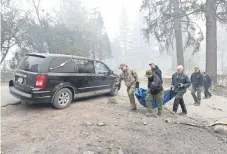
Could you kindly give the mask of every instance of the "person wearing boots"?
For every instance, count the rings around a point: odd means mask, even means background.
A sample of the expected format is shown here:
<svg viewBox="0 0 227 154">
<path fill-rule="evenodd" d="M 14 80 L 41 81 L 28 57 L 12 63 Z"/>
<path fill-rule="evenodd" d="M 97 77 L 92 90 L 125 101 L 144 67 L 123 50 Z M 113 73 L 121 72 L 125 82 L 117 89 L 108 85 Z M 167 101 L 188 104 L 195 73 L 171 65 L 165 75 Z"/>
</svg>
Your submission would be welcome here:
<svg viewBox="0 0 227 154">
<path fill-rule="evenodd" d="M 190 81 L 188 77 L 188 76 L 185 75 L 183 71 L 184 69 L 182 65 L 178 65 L 180 66 L 177 66 L 177 72 L 172 75 L 172 87 L 171 85 L 172 91 L 176 93 L 175 100 L 174 98 L 173 111 L 175 113 L 177 113 L 178 108 L 179 104 L 180 104 L 182 111 L 180 114 L 181 115 L 185 115 L 187 114 L 187 110 L 184 102 L 183 96 L 185 93 L 187 89 L 190 85 Z"/>
<path fill-rule="evenodd" d="M 146 75 L 145 75 L 148 79 L 148 90 L 146 98 L 146 105 L 148 109 L 148 113 L 145 114 L 148 116 L 150 116 L 152 114 L 153 110 L 151 102 L 153 100 L 155 100 L 158 105 L 158 115 L 160 116 L 162 115 L 163 105 L 164 90 L 162 84 L 162 82 L 158 75 L 157 75 L 150 70 L 148 70 L 147 72 L 146 70 Z"/>
<path fill-rule="evenodd" d="M 137 108 L 135 101 L 134 92 L 137 87 L 138 89 L 137 85 L 138 81 L 138 77 L 137 73 L 133 70 L 128 68 L 129 67 L 125 64 L 121 64 L 119 68 L 120 70 L 121 68 L 122 72 L 119 77 L 119 82 L 118 80 L 117 84 L 119 87 L 121 82 L 123 79 L 127 88 L 127 91 L 130 103 L 130 109 L 132 110 L 136 110 Z"/>
<path fill-rule="evenodd" d="M 203 76 L 198 67 L 195 67 L 194 72 L 195 73 L 192 73 L 191 77 L 191 81 L 192 87 L 191 94 L 193 98 L 195 103 L 194 104 L 194 105 L 199 106 L 201 102 L 201 96 L 203 85 Z M 196 95 L 197 92 L 197 97 Z"/>
<path fill-rule="evenodd" d="M 212 80 L 210 76 L 205 73 L 207 72 L 203 72 L 204 80 L 203 79 L 204 93 L 204 99 L 210 98 L 212 96 L 210 92 L 209 93 L 209 88 L 210 88 L 212 84 Z"/>
</svg>

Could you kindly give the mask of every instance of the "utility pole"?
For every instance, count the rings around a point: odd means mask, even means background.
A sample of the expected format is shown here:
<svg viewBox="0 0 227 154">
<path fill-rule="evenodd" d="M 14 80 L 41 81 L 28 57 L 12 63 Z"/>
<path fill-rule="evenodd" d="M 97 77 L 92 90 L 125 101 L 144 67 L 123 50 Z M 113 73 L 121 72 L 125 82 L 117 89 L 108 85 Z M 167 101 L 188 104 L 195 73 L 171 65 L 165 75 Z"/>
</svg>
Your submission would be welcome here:
<svg viewBox="0 0 227 154">
<path fill-rule="evenodd" d="M 91 11 L 93 12 L 89 13 L 94 17 L 92 17 L 93 23 L 93 30 L 94 36 L 97 36 L 97 31 L 96 33 L 97 27 L 96 29 L 97 22 L 96 24 L 97 16 L 100 12 L 99 9 L 99 7 L 95 7 L 97 8 L 92 8 Z M 92 39 L 92 57 L 94 61 L 96 58 L 96 40 L 94 39 Z"/>
</svg>

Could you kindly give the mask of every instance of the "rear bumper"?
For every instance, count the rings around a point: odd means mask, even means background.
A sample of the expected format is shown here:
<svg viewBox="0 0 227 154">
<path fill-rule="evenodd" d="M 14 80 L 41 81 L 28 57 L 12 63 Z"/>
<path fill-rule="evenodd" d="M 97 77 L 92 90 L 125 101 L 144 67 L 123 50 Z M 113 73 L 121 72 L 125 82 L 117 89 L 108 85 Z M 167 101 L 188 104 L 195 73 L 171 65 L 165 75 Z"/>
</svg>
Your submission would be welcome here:
<svg viewBox="0 0 227 154">
<path fill-rule="evenodd" d="M 50 91 L 44 91 L 35 89 L 31 91 L 33 92 L 31 93 L 26 93 L 22 91 L 15 88 L 13 84 L 13 83 L 12 79 L 9 83 L 9 90 L 12 95 L 17 98 L 23 101 L 32 102 L 36 102 L 45 103 L 50 102 L 52 97 L 51 97 L 50 93 L 51 95 Z"/>
</svg>

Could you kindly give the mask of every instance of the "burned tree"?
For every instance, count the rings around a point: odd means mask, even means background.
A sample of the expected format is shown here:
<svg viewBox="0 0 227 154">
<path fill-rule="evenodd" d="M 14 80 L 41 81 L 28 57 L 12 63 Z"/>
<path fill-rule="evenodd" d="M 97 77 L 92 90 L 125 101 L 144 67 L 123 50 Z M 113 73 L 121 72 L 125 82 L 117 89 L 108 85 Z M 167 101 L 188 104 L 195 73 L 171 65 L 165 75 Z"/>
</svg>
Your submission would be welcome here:
<svg viewBox="0 0 227 154">
<path fill-rule="evenodd" d="M 155 35 L 155 36 L 159 43 L 162 51 L 164 50 L 169 51 L 173 44 L 173 40 L 175 39 L 176 43 L 177 60 L 177 64 L 184 65 L 184 59 L 183 52 L 186 47 L 193 47 L 193 53 L 199 51 L 201 41 L 204 39 L 203 34 L 199 26 L 193 21 L 191 16 L 195 15 L 201 10 L 200 5 L 196 5 L 191 1 L 184 0 L 180 2 L 179 0 L 144 0 L 140 10 L 144 13 L 144 18 L 147 26 L 143 30 L 144 36 L 149 40 L 151 34 Z M 183 43 L 182 34 L 185 34 L 186 38 L 185 43 Z"/>
<path fill-rule="evenodd" d="M 215 84 L 217 81 L 217 22 L 219 22 L 222 24 L 227 24 L 227 1 L 225 0 L 206 0 L 205 7 L 205 11 L 204 9 L 206 20 L 206 72 L 211 75 L 212 78 Z"/>
<path fill-rule="evenodd" d="M 23 32 L 21 30 L 27 21 L 28 17 L 28 14 L 24 13 L 13 5 L 13 1 L 11 0 L 4 0 L 2 1 L 1 20 L 1 64 L 2 64 L 9 52 L 11 48 L 18 44 L 18 40 L 21 36 Z"/>
</svg>

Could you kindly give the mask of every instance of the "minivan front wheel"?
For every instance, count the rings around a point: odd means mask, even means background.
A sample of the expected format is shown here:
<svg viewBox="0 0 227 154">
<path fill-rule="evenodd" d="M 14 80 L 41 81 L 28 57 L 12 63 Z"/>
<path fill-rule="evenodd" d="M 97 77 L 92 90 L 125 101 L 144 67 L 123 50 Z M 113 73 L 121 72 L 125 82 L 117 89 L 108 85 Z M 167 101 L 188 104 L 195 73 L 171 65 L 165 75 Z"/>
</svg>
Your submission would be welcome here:
<svg viewBox="0 0 227 154">
<path fill-rule="evenodd" d="M 64 88 L 62 89 L 61 89 L 58 91 L 57 92 L 54 96 L 53 101 L 52 103 L 55 108 L 59 109 L 63 109 L 68 107 L 68 105 L 69 107 L 72 101 L 72 93 L 69 89 L 65 88 Z"/>
<path fill-rule="evenodd" d="M 116 85 L 114 84 L 111 89 L 111 92 L 108 94 L 111 96 L 116 96 L 117 95 L 119 90 L 118 91 L 118 87 L 114 86 Z"/>
</svg>

